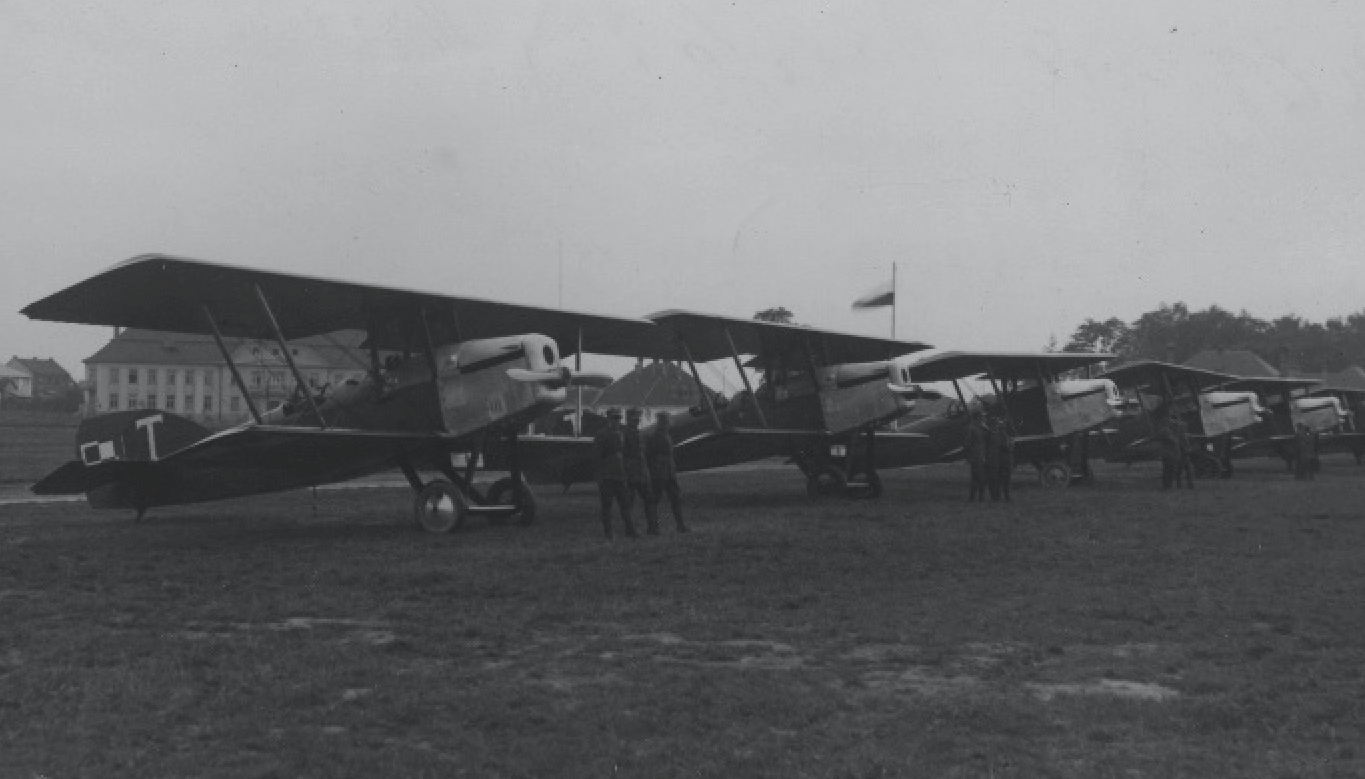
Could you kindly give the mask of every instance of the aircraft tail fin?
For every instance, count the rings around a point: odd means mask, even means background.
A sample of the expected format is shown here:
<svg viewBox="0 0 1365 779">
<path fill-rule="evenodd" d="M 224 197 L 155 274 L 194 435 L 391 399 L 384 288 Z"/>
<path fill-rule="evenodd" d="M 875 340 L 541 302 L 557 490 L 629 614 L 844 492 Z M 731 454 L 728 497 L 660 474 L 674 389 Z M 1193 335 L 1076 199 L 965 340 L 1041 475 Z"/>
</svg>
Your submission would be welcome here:
<svg viewBox="0 0 1365 779">
<path fill-rule="evenodd" d="M 126 479 L 137 470 L 148 468 L 147 464 L 178 451 L 210 435 L 209 430 L 183 417 L 160 410 L 142 409 L 110 413 L 83 420 L 77 429 L 76 458 L 48 474 L 32 486 L 31 491 L 40 495 L 55 495 L 88 493 Z"/>
<path fill-rule="evenodd" d="M 155 461 L 211 435 L 208 429 L 188 419 L 166 411 L 151 409 L 139 409 L 105 414 L 83 420 L 77 430 L 77 459 L 87 465 L 92 466 L 115 460 L 126 462 Z"/>
</svg>

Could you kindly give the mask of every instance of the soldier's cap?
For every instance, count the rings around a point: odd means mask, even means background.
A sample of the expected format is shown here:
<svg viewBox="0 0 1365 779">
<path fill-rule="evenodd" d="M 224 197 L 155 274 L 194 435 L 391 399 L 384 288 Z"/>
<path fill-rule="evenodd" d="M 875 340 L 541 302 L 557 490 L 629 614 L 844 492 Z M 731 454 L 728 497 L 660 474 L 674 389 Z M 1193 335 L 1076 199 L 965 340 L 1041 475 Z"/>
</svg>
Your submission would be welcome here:
<svg viewBox="0 0 1365 779">
<path fill-rule="evenodd" d="M 606 413 L 607 418 L 613 418 L 620 419 L 622 415 L 620 408 L 610 408 Z"/>
<path fill-rule="evenodd" d="M 632 419 L 638 419 L 642 417 L 642 410 L 639 408 L 633 407 L 628 409 L 626 413 L 627 418 Z"/>
</svg>

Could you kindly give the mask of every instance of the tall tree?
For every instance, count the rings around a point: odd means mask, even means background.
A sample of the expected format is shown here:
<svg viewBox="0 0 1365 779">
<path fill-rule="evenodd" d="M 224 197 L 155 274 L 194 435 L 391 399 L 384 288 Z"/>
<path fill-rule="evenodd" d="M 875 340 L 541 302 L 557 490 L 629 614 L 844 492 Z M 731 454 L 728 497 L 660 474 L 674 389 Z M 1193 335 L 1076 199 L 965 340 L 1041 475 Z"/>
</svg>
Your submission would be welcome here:
<svg viewBox="0 0 1365 779">
<path fill-rule="evenodd" d="M 1128 326 L 1121 320 L 1114 316 L 1102 322 L 1088 318 L 1072 334 L 1069 341 L 1062 347 L 1062 351 L 1077 353 L 1102 353 L 1113 352 L 1128 332 Z"/>
<path fill-rule="evenodd" d="M 756 312 L 753 316 L 753 319 L 761 321 L 783 324 L 793 324 L 793 313 L 784 307 L 780 307 L 771 308 Z"/>
<path fill-rule="evenodd" d="M 1252 351 L 1270 364 L 1308 372 L 1337 371 L 1353 365 L 1365 366 L 1365 311 L 1329 319 L 1320 324 L 1289 314 L 1268 321 L 1254 317 L 1244 310 L 1236 314 L 1214 305 L 1202 311 L 1191 311 L 1185 303 L 1178 302 L 1144 313 L 1128 325 L 1113 317 L 1103 321 L 1088 318 L 1075 331 L 1063 349 L 1072 352 L 1111 351 L 1124 360 L 1150 359 L 1184 361 L 1201 351 L 1219 349 Z"/>
</svg>

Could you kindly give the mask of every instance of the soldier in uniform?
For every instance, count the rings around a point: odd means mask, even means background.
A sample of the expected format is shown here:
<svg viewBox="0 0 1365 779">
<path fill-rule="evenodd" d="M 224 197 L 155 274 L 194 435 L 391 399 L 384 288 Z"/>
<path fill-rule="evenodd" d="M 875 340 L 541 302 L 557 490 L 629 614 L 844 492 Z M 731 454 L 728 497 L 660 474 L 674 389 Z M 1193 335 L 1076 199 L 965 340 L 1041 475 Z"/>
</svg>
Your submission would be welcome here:
<svg viewBox="0 0 1365 779">
<path fill-rule="evenodd" d="M 1178 449 L 1178 456 L 1175 475 L 1175 486 L 1179 488 L 1183 484 L 1190 489 L 1194 489 L 1192 454 L 1193 450 L 1188 431 L 1188 426 L 1174 411 L 1171 416 L 1171 421 L 1174 435 Z"/>
<path fill-rule="evenodd" d="M 623 438 L 623 455 L 627 484 L 627 494 L 632 510 L 637 496 L 641 499 L 645 509 L 648 534 L 657 536 L 659 532 L 656 511 L 657 503 L 652 496 L 650 475 L 639 427 L 643 412 L 637 407 L 631 407 L 626 414 L 626 425 L 622 432 Z"/>
<path fill-rule="evenodd" d="M 1155 438 L 1162 464 L 1162 483 L 1163 489 L 1169 489 L 1176 482 L 1181 452 L 1174 421 L 1174 410 L 1168 406 L 1160 412 L 1155 434 Z"/>
<path fill-rule="evenodd" d="M 619 506 L 627 537 L 637 537 L 631 518 L 630 496 L 628 492 L 623 454 L 624 442 L 620 409 L 612 408 L 606 413 L 607 423 L 594 437 L 595 467 L 601 505 L 601 515 L 604 531 L 609 540 L 612 536 L 611 514 L 613 501 Z"/>
<path fill-rule="evenodd" d="M 1313 480 L 1315 467 L 1317 459 L 1317 434 L 1304 423 L 1300 423 L 1296 426 L 1295 435 L 1295 479 L 1300 480 Z"/>
<path fill-rule="evenodd" d="M 992 417 L 989 427 L 989 439 L 986 462 L 987 475 L 992 501 L 997 501 L 1003 496 L 1004 501 L 1011 502 L 1011 483 L 1014 464 L 1013 445 L 1013 438 L 1008 428 L 1008 421 L 1000 417 Z"/>
<path fill-rule="evenodd" d="M 660 413 L 657 418 L 655 428 L 646 441 L 646 453 L 652 485 L 652 503 L 650 515 L 657 529 L 658 505 L 663 496 L 667 494 L 675 521 L 677 533 L 686 533 L 690 531 L 684 522 L 681 506 L 681 494 L 676 475 L 676 468 L 670 431 L 672 422 L 666 413 Z"/>
<path fill-rule="evenodd" d="M 978 406 L 971 410 L 970 421 L 965 435 L 964 446 L 964 457 L 969 465 L 970 474 L 969 503 L 978 499 L 984 501 L 987 483 L 986 463 L 990 434 L 985 422 L 982 409 Z"/>
</svg>

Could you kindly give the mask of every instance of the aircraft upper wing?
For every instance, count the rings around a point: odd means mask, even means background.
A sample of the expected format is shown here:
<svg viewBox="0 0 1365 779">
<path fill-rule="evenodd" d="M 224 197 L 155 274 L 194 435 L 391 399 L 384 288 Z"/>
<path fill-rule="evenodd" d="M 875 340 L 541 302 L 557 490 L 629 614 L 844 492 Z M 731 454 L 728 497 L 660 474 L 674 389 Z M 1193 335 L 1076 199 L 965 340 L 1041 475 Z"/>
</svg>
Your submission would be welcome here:
<svg viewBox="0 0 1365 779">
<path fill-rule="evenodd" d="M 154 254 L 136 257 L 25 307 L 22 312 L 32 319 L 188 333 L 212 334 L 203 307 L 211 309 L 222 335 L 252 338 L 274 338 L 255 291 L 259 286 L 287 340 L 347 329 L 369 330 L 374 338 L 373 322 L 411 316 L 425 308 L 436 342 L 474 339 L 535 332 L 554 338 L 564 355 L 576 352 L 580 334 L 585 352 L 648 357 L 669 357 L 670 339 L 653 322 L 644 319 L 600 315 L 325 279 Z M 381 328 L 375 344 L 381 348 L 402 348 L 401 333 Z"/>
<path fill-rule="evenodd" d="M 673 334 L 676 350 L 670 357 L 677 360 L 685 357 L 681 347 L 685 344 L 693 359 L 702 362 L 731 357 L 731 338 L 738 354 L 758 355 L 759 359 L 752 364 L 762 366 L 763 355 L 779 352 L 802 354 L 808 347 L 812 356 L 826 364 L 870 362 L 891 359 L 932 347 L 920 342 L 881 338 L 801 326 L 675 310 L 650 314 L 647 318 Z"/>
<path fill-rule="evenodd" d="M 1365 397 L 1365 389 L 1349 386 L 1333 384 L 1324 384 L 1320 386 L 1314 386 L 1309 393 L 1311 395 L 1331 395 L 1338 394 L 1358 400 Z"/>
<path fill-rule="evenodd" d="M 1236 376 L 1219 372 L 1159 361 L 1144 360 L 1119 366 L 1103 373 L 1098 377 L 1110 379 L 1120 386 L 1154 387 L 1161 388 L 1163 375 L 1182 384 L 1192 380 L 1200 390 L 1221 385 L 1238 380 Z"/>
<path fill-rule="evenodd" d="M 1321 384 L 1321 380 L 1283 377 L 1255 377 L 1253 378 L 1240 378 L 1219 386 L 1218 389 L 1232 391 L 1275 392 L 1289 391 L 1311 387 Z"/>
<path fill-rule="evenodd" d="M 1037 379 L 1039 371 L 1049 375 L 1115 359 L 1114 355 L 1101 353 L 1031 353 L 950 351 L 924 358 L 909 365 L 911 380 L 917 383 L 927 382 L 948 381 L 991 373 L 999 380 L 1024 379 Z"/>
</svg>

